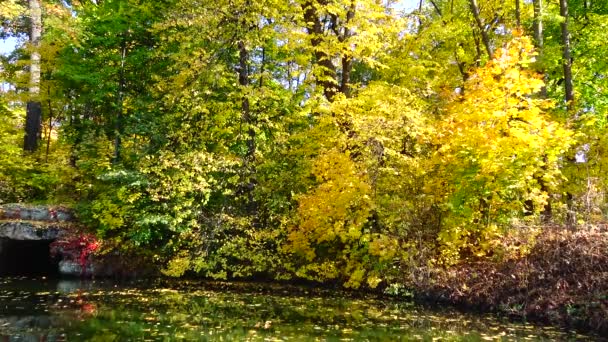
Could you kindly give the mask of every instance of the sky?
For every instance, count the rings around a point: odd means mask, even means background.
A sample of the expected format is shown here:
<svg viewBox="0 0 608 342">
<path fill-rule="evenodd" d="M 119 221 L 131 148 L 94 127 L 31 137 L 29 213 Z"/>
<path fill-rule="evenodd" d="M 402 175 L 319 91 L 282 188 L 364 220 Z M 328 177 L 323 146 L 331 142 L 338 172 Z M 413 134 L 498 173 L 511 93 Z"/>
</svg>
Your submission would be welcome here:
<svg viewBox="0 0 608 342">
<path fill-rule="evenodd" d="M 410 11 L 418 7 L 419 0 L 398 0 L 397 3 L 398 3 L 397 7 L 401 9 L 403 9 L 407 11 Z"/>
<path fill-rule="evenodd" d="M 9 38 L 5 40 L 1 39 L 0 40 L 0 54 L 7 54 L 11 52 L 14 48 L 16 44 L 17 40 L 14 38 Z"/>
<path fill-rule="evenodd" d="M 16 38 L 9 38 L 5 40 L 0 39 L 0 54 L 7 54 L 13 51 L 17 42 Z M 398 0 L 397 8 L 402 9 L 406 11 L 410 11 L 416 8 L 417 4 L 419 0 Z"/>
</svg>

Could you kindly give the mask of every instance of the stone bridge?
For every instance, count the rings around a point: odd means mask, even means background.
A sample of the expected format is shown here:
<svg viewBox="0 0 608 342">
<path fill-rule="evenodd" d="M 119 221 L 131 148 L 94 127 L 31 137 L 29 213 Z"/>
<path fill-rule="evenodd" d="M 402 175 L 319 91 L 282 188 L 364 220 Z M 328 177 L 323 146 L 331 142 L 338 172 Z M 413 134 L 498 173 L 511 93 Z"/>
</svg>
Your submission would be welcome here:
<svg viewBox="0 0 608 342">
<path fill-rule="evenodd" d="M 50 244 L 57 239 L 67 234 L 75 224 L 73 215 L 67 208 L 58 206 L 27 205 L 17 204 L 8 204 L 0 206 L 0 275 L 56 275 L 60 270 L 61 262 L 62 273 L 74 273 L 66 263 L 50 256 Z"/>
</svg>

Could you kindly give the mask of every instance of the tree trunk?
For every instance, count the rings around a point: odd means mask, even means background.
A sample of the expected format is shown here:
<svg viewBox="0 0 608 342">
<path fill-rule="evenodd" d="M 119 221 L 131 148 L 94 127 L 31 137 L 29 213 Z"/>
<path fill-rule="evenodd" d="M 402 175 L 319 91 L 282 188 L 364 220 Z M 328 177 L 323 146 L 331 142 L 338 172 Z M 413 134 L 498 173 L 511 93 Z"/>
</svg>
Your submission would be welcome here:
<svg viewBox="0 0 608 342">
<path fill-rule="evenodd" d="M 533 0 L 533 8 L 534 12 L 533 25 L 533 36 L 536 46 L 538 53 L 539 60 L 542 62 L 544 53 L 544 42 L 543 23 L 542 19 L 543 13 L 543 5 L 542 0 Z M 543 80 L 545 84 L 540 91 L 540 96 L 546 99 L 547 95 L 547 89 L 546 85 L 548 78 L 543 67 L 540 71 L 543 75 Z"/>
<path fill-rule="evenodd" d="M 563 53 L 562 58 L 564 77 L 565 99 L 568 111 L 570 115 L 574 107 L 574 92 L 573 88 L 572 65 L 571 48 L 569 26 L 569 19 L 568 0 L 560 0 L 560 15 L 564 18 L 560 25 L 561 26 L 562 44 Z M 566 195 L 567 200 L 566 204 L 568 208 L 567 221 L 569 225 L 573 225 L 575 218 L 572 214 L 573 200 L 573 195 L 569 191 Z"/>
<path fill-rule="evenodd" d="M 542 0 L 533 0 L 533 9 L 534 13 L 533 24 L 533 33 L 536 46 L 541 62 L 544 52 L 544 42 L 543 23 L 542 19 L 543 13 L 543 4 Z M 546 192 L 549 196 L 547 202 L 540 213 L 541 219 L 542 222 L 547 223 L 551 221 L 553 212 L 550 194 L 550 189 L 546 182 L 542 179 L 542 175 L 535 178 L 540 185 L 541 192 Z M 545 83 L 540 91 L 540 98 L 547 98 L 547 90 L 546 83 L 548 78 L 543 66 L 540 71 L 543 75 L 543 80 Z M 546 171 L 546 166 L 544 166 L 541 170 Z M 542 157 L 545 159 L 545 165 L 547 156 Z"/>
<path fill-rule="evenodd" d="M 352 62 L 352 58 L 345 52 L 342 58 L 342 78 L 341 82 L 340 91 L 342 93 L 347 97 L 350 97 L 350 81 L 353 63 Z M 355 11 L 356 9 L 354 0 L 352 1 L 347 14 L 345 26 L 343 35 L 339 36 L 339 41 L 344 42 L 351 37 L 352 33 L 350 28 L 347 27 L 353 19 L 355 15 Z"/>
<path fill-rule="evenodd" d="M 565 98 L 568 110 L 572 110 L 574 102 L 573 84 L 572 75 L 572 63 L 569 25 L 568 0 L 560 0 L 560 14 L 563 18 L 561 25 L 563 57 L 564 84 L 565 90 Z"/>
<path fill-rule="evenodd" d="M 255 132 L 252 126 L 253 124 L 249 100 L 247 96 L 244 95 L 241 103 L 242 117 L 243 124 L 247 125 L 247 150 L 245 158 L 246 163 L 253 162 L 255 155 Z M 243 41 L 238 42 L 239 56 L 239 84 L 244 87 L 249 86 L 249 53 Z"/>
<path fill-rule="evenodd" d="M 521 13 L 520 4 L 520 0 L 515 0 L 515 8 L 516 24 L 517 28 L 520 28 L 521 26 Z"/>
<path fill-rule="evenodd" d="M 121 156 L 122 141 L 123 125 L 123 103 L 125 87 L 125 63 L 127 50 L 126 45 L 126 37 L 123 37 L 123 41 L 121 45 L 121 59 L 117 99 L 118 100 L 117 107 L 115 123 L 114 150 L 113 163 L 117 163 L 120 162 Z"/>
<path fill-rule="evenodd" d="M 27 103 L 26 112 L 25 133 L 23 150 L 31 152 L 35 151 L 41 138 L 41 130 L 42 116 L 41 103 L 39 99 L 40 87 L 40 61 L 41 59 L 39 50 L 42 31 L 42 13 L 40 0 L 29 0 L 29 7 L 31 20 L 30 41 L 31 46 L 30 69 L 30 81 L 29 90 L 30 96 Z"/>
<path fill-rule="evenodd" d="M 311 36 L 311 43 L 314 50 L 315 59 L 317 64 L 320 68 L 317 82 L 323 89 L 324 95 L 329 102 L 333 102 L 334 98 L 338 91 L 339 86 L 336 80 L 336 68 L 332 61 L 330 56 L 320 48 L 323 41 L 323 35 L 324 31 L 323 24 L 320 19 L 314 1 L 306 1 L 302 6 L 304 13 L 304 21 L 305 19 L 307 33 Z"/>
<path fill-rule="evenodd" d="M 255 202 L 253 191 L 256 185 L 255 172 L 255 151 L 256 153 L 254 122 L 248 95 L 244 94 L 241 101 L 241 121 L 245 126 L 247 130 L 247 135 L 246 142 L 247 150 L 243 160 L 243 166 L 244 174 L 242 186 L 242 190 L 247 196 L 246 209 L 249 214 L 253 215 L 254 219 L 253 224 L 258 225 L 257 210 L 257 205 Z M 244 88 L 250 86 L 249 75 L 249 60 L 250 56 L 244 41 L 238 41 L 239 59 L 239 64 L 238 68 L 239 80 L 239 85 Z"/>
<path fill-rule="evenodd" d="M 481 19 L 479 8 L 476 0 L 469 0 L 469 4 L 478 28 L 481 34 L 483 43 L 485 47 L 489 59 L 493 59 L 493 50 L 491 46 L 491 42 L 487 31 Z"/>
<path fill-rule="evenodd" d="M 49 163 L 48 162 L 48 159 L 50 151 L 50 146 L 52 130 L 53 114 L 53 112 L 50 97 L 47 101 L 49 113 L 48 114 L 48 132 L 46 138 L 46 143 L 45 162 Z"/>
<path fill-rule="evenodd" d="M 534 17 L 533 24 L 533 32 L 536 45 L 540 53 L 542 54 L 544 44 L 543 31 L 543 26 L 542 17 L 543 7 L 542 0 L 533 0 Z"/>
</svg>

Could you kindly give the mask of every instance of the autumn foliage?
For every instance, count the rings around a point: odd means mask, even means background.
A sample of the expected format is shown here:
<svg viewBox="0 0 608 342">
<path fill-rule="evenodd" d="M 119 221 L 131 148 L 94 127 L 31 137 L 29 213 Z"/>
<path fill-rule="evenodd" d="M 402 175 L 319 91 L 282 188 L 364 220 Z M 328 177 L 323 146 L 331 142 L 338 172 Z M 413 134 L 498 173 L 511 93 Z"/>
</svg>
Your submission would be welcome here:
<svg viewBox="0 0 608 342">
<path fill-rule="evenodd" d="M 540 9 L 525 1 L 516 2 L 453 0 L 422 1 L 412 13 L 404 13 L 397 2 L 368 0 L 154 1 L 108 0 L 93 2 L 45 2 L 41 44 L 24 44 L 2 61 L 0 82 L 6 85 L 0 105 L 0 173 L 0 200 L 70 202 L 91 234 L 60 243 L 81 263 L 96 247 L 95 238 L 112 247 L 114 255 L 142 255 L 164 276 L 194 275 L 218 279 L 255 277 L 340 284 L 352 288 L 393 288 L 408 284 L 423 284 L 439 270 L 456 269 L 470 263 L 518 262 L 537 249 L 546 226 L 575 230 L 604 224 L 607 214 L 608 119 L 607 6 L 601 1 L 573 2 L 569 33 L 562 37 L 566 22 L 553 2 Z M 44 104 L 39 150 L 22 154 L 24 104 L 32 99 Z M 1 3 L 2 35 L 25 36 L 27 12 L 21 1 Z M 27 91 L 33 48 L 41 51 L 40 93 L 35 97 Z"/>
<path fill-rule="evenodd" d="M 91 256 L 100 249 L 100 244 L 97 238 L 90 234 L 81 233 L 76 235 L 63 238 L 53 241 L 50 246 L 50 252 L 52 256 L 60 257 L 64 260 L 75 262 L 80 265 L 82 274 L 84 275 L 88 267 L 90 267 L 92 261 Z"/>
</svg>

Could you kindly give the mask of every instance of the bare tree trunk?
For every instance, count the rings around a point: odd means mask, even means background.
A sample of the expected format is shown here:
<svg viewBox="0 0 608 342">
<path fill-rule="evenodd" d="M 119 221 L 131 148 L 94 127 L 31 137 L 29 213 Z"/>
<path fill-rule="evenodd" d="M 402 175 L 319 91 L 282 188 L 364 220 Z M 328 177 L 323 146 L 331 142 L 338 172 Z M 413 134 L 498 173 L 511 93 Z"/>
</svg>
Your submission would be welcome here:
<svg viewBox="0 0 608 342">
<path fill-rule="evenodd" d="M 33 152 L 37 149 L 41 136 L 42 110 L 39 98 L 40 88 L 40 61 L 41 59 L 39 50 L 42 31 L 42 13 L 40 0 L 29 0 L 29 6 L 31 22 L 30 41 L 32 51 L 30 59 L 30 84 L 29 89 L 30 97 L 27 103 L 26 111 L 25 134 L 23 147 L 25 151 Z"/>
<path fill-rule="evenodd" d="M 563 18 L 561 25 L 562 40 L 564 81 L 565 93 L 565 99 L 567 104 L 568 110 L 572 110 L 574 102 L 573 84 L 572 75 L 572 63 L 571 50 L 569 26 L 568 0 L 560 0 L 560 14 Z"/>
<path fill-rule="evenodd" d="M 477 26 L 480 31 L 482 38 L 482 40 L 489 58 L 489 59 L 493 59 L 493 50 L 491 46 L 491 42 L 488 33 L 482 20 L 480 14 L 479 8 L 476 0 L 469 0 L 469 4 L 473 15 L 475 19 Z"/>
</svg>

